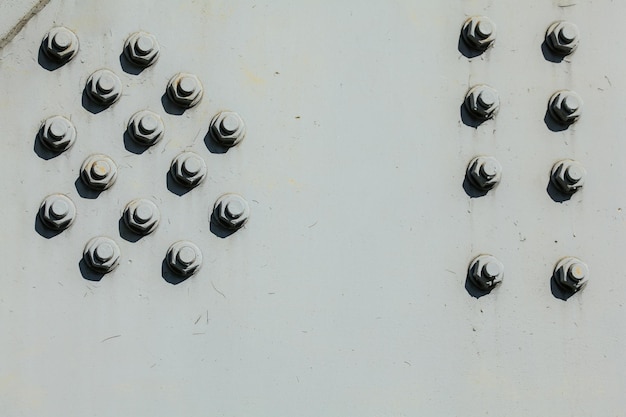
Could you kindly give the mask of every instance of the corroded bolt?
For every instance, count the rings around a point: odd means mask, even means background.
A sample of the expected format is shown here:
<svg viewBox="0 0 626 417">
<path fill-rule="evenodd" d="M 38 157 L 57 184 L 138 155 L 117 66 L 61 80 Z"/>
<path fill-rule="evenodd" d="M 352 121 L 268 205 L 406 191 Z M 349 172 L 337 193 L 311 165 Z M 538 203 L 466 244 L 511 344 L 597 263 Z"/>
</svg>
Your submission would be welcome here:
<svg viewBox="0 0 626 417">
<path fill-rule="evenodd" d="M 118 76 L 111 71 L 106 69 L 102 69 L 91 74 L 87 81 L 85 91 L 88 97 L 95 102 L 102 105 L 110 105 L 119 100 L 122 92 L 122 86 L 121 81 Z"/>
<path fill-rule="evenodd" d="M 236 112 L 224 111 L 214 116 L 210 124 L 210 133 L 212 138 L 218 143 L 227 147 L 232 147 L 240 143 L 245 138 L 246 132 L 246 127 L 241 117 Z"/>
<path fill-rule="evenodd" d="M 158 225 L 160 220 L 160 213 L 157 206 L 151 200 L 145 199 L 135 199 L 127 204 L 124 210 L 123 217 L 125 224 L 134 232 L 139 234 L 146 235 L 154 231 Z"/>
<path fill-rule="evenodd" d="M 499 162 L 493 157 L 480 156 L 472 159 L 468 165 L 466 173 L 470 183 L 479 189 L 487 191 L 495 187 L 500 181 L 502 172 L 502 168 Z"/>
<path fill-rule="evenodd" d="M 192 275 L 198 271 L 202 264 L 202 254 L 198 246 L 191 242 L 187 241 L 178 241 L 170 246 L 167 252 L 166 258 L 168 267 L 175 273 L 184 277 L 187 277 Z"/>
<path fill-rule="evenodd" d="M 568 90 L 560 90 L 553 94 L 549 100 L 548 109 L 550 114 L 554 120 L 562 124 L 570 124 L 576 122 L 581 115 L 583 103 L 582 99 L 576 92 Z"/>
<path fill-rule="evenodd" d="M 124 52 L 127 58 L 136 65 L 144 67 L 150 66 L 158 60 L 160 53 L 160 47 L 154 35 L 144 32 L 136 32 L 129 36 L 125 43 Z"/>
<path fill-rule="evenodd" d="M 117 166 L 111 158 L 102 154 L 94 154 L 85 159 L 81 167 L 80 176 L 84 183 L 91 188 L 100 191 L 107 189 L 113 185 L 117 177 Z"/>
<path fill-rule="evenodd" d="M 241 228 L 248 220 L 250 212 L 249 206 L 246 200 L 241 196 L 237 194 L 224 194 L 215 202 L 213 213 L 215 218 L 219 224 L 228 229 L 235 230 Z"/>
<path fill-rule="evenodd" d="M 493 289 L 498 284 L 502 282 L 503 278 L 504 268 L 503 264 L 494 257 L 490 255 L 480 255 L 471 262 L 469 269 L 469 279 L 480 289 L 486 291 Z"/>
<path fill-rule="evenodd" d="M 62 230 L 66 229 L 74 222 L 76 215 L 76 209 L 74 203 L 66 196 L 62 194 L 53 194 L 45 197 L 40 206 L 39 213 L 40 218 L 45 225 L 51 229 L 56 230 Z"/>
<path fill-rule="evenodd" d="M 203 94 L 203 88 L 201 83 L 197 76 L 187 73 L 179 73 L 170 79 L 167 88 L 167 95 L 174 103 L 182 107 L 190 108 L 198 104 L 202 98 Z"/>
<path fill-rule="evenodd" d="M 100 273 L 107 273 L 116 268 L 119 262 L 120 254 L 120 250 L 117 244 L 111 238 L 99 236 L 101 237 L 95 237 L 88 241 L 83 252 L 83 258 L 89 267 Z"/>
<path fill-rule="evenodd" d="M 160 116 L 152 111 L 146 110 L 142 110 L 133 115 L 130 120 L 127 127 L 127 131 L 130 137 L 139 144 L 146 146 L 152 146 L 162 139 L 164 132 L 164 125 Z"/>
<path fill-rule="evenodd" d="M 44 121 L 41 126 L 38 135 L 39 139 L 43 146 L 52 151 L 57 152 L 61 152 L 66 150 L 72 146 L 76 138 L 76 130 L 71 121 L 61 116 L 54 116 Z"/>
<path fill-rule="evenodd" d="M 579 43 L 579 29 L 575 24 L 564 21 L 558 21 L 551 24 L 547 30 L 545 38 L 547 46 L 554 52 L 560 55 L 568 55 L 575 51 Z"/>
<path fill-rule="evenodd" d="M 178 183 L 186 187 L 195 187 L 203 181 L 207 173 L 207 167 L 203 158 L 198 154 L 191 152 L 183 152 L 173 159 L 170 170 L 173 177 Z"/>
<path fill-rule="evenodd" d="M 486 120 L 493 117 L 499 108 L 500 103 L 497 91 L 491 87 L 486 85 L 476 85 L 468 90 L 465 100 L 465 106 L 469 113 L 481 120 Z"/>
<path fill-rule="evenodd" d="M 573 194 L 579 189 L 583 187 L 586 175 L 586 170 L 579 162 L 569 159 L 565 159 L 554 164 L 551 171 L 551 180 L 557 189 L 566 194 Z"/>
<path fill-rule="evenodd" d="M 45 55 L 49 58 L 60 63 L 65 63 L 72 59 L 77 53 L 79 49 L 79 42 L 77 37 L 70 29 L 63 27 L 54 27 L 45 35 L 42 41 L 42 49 Z"/>
<path fill-rule="evenodd" d="M 496 25 L 492 20 L 484 16 L 472 16 L 464 22 L 461 33 L 464 40 L 468 45 L 474 49 L 483 51 L 492 46 L 496 38 Z"/>
<path fill-rule="evenodd" d="M 580 290 L 587 284 L 589 276 L 588 266 L 578 258 L 572 257 L 567 257 L 560 260 L 555 267 L 553 276 L 557 284 L 563 289 L 570 292 L 575 292 Z"/>
</svg>

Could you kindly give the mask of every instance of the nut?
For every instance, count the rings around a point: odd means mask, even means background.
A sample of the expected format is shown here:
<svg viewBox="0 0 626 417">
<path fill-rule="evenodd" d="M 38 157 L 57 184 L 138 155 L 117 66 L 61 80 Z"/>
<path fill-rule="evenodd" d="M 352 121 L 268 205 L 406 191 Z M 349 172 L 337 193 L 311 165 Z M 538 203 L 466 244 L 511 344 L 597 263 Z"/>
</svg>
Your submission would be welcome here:
<svg viewBox="0 0 626 417">
<path fill-rule="evenodd" d="M 579 162 L 569 159 L 556 162 L 553 167 L 551 173 L 551 181 L 561 192 L 568 194 L 574 194 L 579 188 L 583 187 L 586 175 L 586 170 Z"/>
<path fill-rule="evenodd" d="M 469 278 L 479 289 L 487 291 L 491 290 L 497 285 L 502 282 L 504 269 L 503 264 L 494 257 L 490 255 L 480 255 L 471 262 L 469 269 Z"/>
<path fill-rule="evenodd" d="M 492 46 L 495 41 L 496 35 L 496 25 L 492 20 L 484 16 L 472 16 L 466 20 L 462 28 L 462 37 L 470 47 L 479 50 L 485 50 Z"/>
<path fill-rule="evenodd" d="M 93 101 L 101 105 L 110 105 L 117 101 L 120 97 L 122 92 L 122 86 L 120 78 L 110 70 L 102 69 L 91 74 L 87 81 L 85 89 L 87 96 Z"/>
<path fill-rule="evenodd" d="M 202 157 L 195 153 L 191 152 L 183 152 L 173 159 L 170 170 L 173 177 L 177 182 L 186 187 L 195 187 L 203 181 L 207 173 L 207 167 L 205 162 Z"/>
<path fill-rule="evenodd" d="M 235 230 L 240 228 L 248 221 L 250 210 L 247 201 L 241 196 L 237 194 L 223 194 L 215 203 L 213 212 L 215 218 L 219 224 L 228 229 Z"/>
<path fill-rule="evenodd" d="M 210 133 L 212 138 L 218 143 L 227 147 L 232 147 L 238 144 L 245 138 L 246 132 L 246 127 L 241 117 L 236 112 L 224 111 L 214 116 L 210 124 Z"/>
<path fill-rule="evenodd" d="M 170 79 L 167 88 L 167 95 L 174 103 L 182 107 L 191 108 L 199 103 L 203 96 L 203 88 L 201 83 L 197 76 L 187 73 L 179 73 Z"/>
<path fill-rule="evenodd" d="M 167 252 L 166 258 L 168 267 L 175 273 L 184 277 L 187 277 L 192 275 L 198 271 L 202 264 L 202 254 L 198 246 L 191 242 L 187 241 L 178 241 L 170 246 Z"/>
<path fill-rule="evenodd" d="M 579 259 L 572 257 L 567 257 L 560 260 L 555 267 L 553 275 L 556 283 L 563 289 L 570 292 L 576 292 L 582 289 L 587 284 L 589 275 L 589 270 L 587 265 Z"/>
<path fill-rule="evenodd" d="M 485 85 L 476 85 L 469 89 L 466 95 L 465 102 L 466 109 L 475 117 L 482 120 L 486 120 L 492 118 L 499 108 L 500 104 L 497 90 L 496 90 L 489 86 Z"/>
<path fill-rule="evenodd" d="M 137 234 L 146 235 L 154 231 L 158 225 L 160 220 L 160 213 L 156 205 L 151 200 L 145 199 L 135 199 L 127 204 L 124 210 L 123 217 L 125 223 L 128 227 L 130 229 Z"/>
<path fill-rule="evenodd" d="M 158 60 L 160 53 L 160 47 L 154 35 L 144 32 L 136 32 L 129 36 L 124 45 L 124 53 L 129 60 L 136 65 L 144 67 L 150 66 Z"/>
<path fill-rule="evenodd" d="M 77 37 L 70 29 L 63 27 L 54 27 L 45 35 L 42 41 L 42 48 L 45 55 L 49 58 L 60 63 L 65 63 L 72 59 L 77 53 L 79 49 L 79 42 Z"/>
<path fill-rule="evenodd" d="M 160 116 L 152 111 L 147 110 L 143 110 L 134 114 L 131 118 L 128 124 L 127 131 L 130 137 L 139 144 L 146 146 L 152 146 L 162 139 L 164 132 L 164 125 Z"/>
<path fill-rule="evenodd" d="M 51 229 L 58 230 L 63 230 L 68 228 L 74 222 L 76 215 L 76 209 L 74 203 L 66 196 L 62 194 L 53 194 L 46 197 L 42 202 L 40 206 L 39 213 L 40 218 L 45 225 Z"/>
<path fill-rule="evenodd" d="M 547 30 L 545 38 L 547 46 L 554 52 L 561 55 L 568 55 L 575 51 L 579 42 L 579 29 L 575 24 L 564 21 L 558 21 L 551 24 Z"/>
<path fill-rule="evenodd" d="M 581 114 L 583 103 L 582 99 L 576 92 L 568 90 L 560 90 L 552 95 L 549 101 L 548 109 L 550 114 L 554 120 L 562 124 L 570 124 L 577 121 Z"/>
<path fill-rule="evenodd" d="M 500 182 L 502 170 L 500 163 L 494 157 L 479 156 L 471 160 L 466 171 L 468 180 L 477 188 L 485 191 L 493 188 Z"/>
<path fill-rule="evenodd" d="M 76 138 L 76 130 L 71 121 L 61 116 L 55 116 L 49 118 L 43 122 L 40 128 L 38 136 L 43 146 L 52 151 L 57 152 L 61 152 L 66 150 L 72 146 Z"/>
<path fill-rule="evenodd" d="M 119 262 L 120 254 L 120 250 L 117 244 L 111 238 L 99 236 L 101 237 L 95 237 L 88 241 L 83 252 L 83 258 L 89 267 L 100 273 L 107 273 L 116 268 Z"/>
<path fill-rule="evenodd" d="M 111 158 L 102 154 L 95 154 L 86 158 L 82 165 L 80 174 L 81 178 L 85 184 L 93 189 L 101 191 L 107 189 L 113 185 L 117 177 L 117 166 Z"/>
</svg>

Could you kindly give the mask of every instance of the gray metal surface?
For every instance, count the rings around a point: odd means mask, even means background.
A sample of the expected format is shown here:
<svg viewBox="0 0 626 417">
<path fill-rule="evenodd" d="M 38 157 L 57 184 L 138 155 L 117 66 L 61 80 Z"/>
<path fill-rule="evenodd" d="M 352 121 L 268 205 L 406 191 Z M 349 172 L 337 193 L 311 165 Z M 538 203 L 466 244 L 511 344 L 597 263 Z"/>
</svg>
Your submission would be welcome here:
<svg viewBox="0 0 626 417">
<path fill-rule="evenodd" d="M 626 383 L 623 252 L 625 248 L 624 106 L 626 33 L 621 21 L 626 3 L 615 1 L 500 1 L 272 2 L 51 1 L 0 51 L 1 215 L 3 273 L 1 281 L 0 407 L 4 416 L 130 415 L 303 416 L 483 416 L 490 415 L 613 416 L 624 414 Z M 250 218 L 241 230 L 225 233 L 209 221 L 216 200 L 225 193 L 241 194 L 250 205 Z M 41 56 L 40 40 L 54 26 L 66 26 L 78 36 L 81 49 L 71 61 L 58 68 Z M 75 222 L 64 232 L 51 232 L 36 219 L 41 202 L 49 194 L 65 194 L 77 205 Z M 78 134 L 72 147 L 54 157 L 36 139 L 42 121 L 57 114 L 72 121 Z M 128 232 L 121 215 L 127 203 L 140 197 L 154 202 L 161 213 L 158 227 L 145 237 Z M 96 236 L 110 237 L 120 248 L 119 265 L 109 274 L 95 273 L 81 260 L 86 243 Z M 487 15 L 497 26 L 496 43 L 480 55 L 466 48 L 459 38 L 464 21 L 472 15 Z M 208 130 L 213 116 L 225 110 L 236 111 L 246 124 L 246 139 L 230 149 L 215 145 Z M 117 179 L 111 187 L 98 193 L 80 180 L 82 162 L 92 154 L 105 154 L 117 164 Z M 121 78 L 122 97 L 108 108 L 93 104 L 83 91 L 89 76 L 104 68 Z M 467 279 L 469 263 L 480 254 L 492 254 L 504 267 L 503 281 L 489 293 L 478 292 Z M 588 265 L 588 285 L 569 298 L 550 280 L 557 262 L 568 255 Z M 487 193 L 476 192 L 466 181 L 467 163 L 479 155 L 492 156 L 503 166 L 500 183 Z M 180 186 L 170 175 L 171 160 L 186 150 L 200 155 L 208 165 L 206 179 L 193 189 Z M 154 35 L 160 46 L 160 59 L 141 71 L 123 57 L 126 38 L 140 30 Z M 493 118 L 479 125 L 463 108 L 468 89 L 484 83 L 498 91 L 500 108 Z M 550 187 L 551 166 L 563 159 L 577 160 L 586 170 L 585 186 L 568 198 Z M 563 59 L 542 46 L 547 28 L 558 19 L 576 23 L 581 34 L 577 49 Z M 149 148 L 124 135 L 132 115 L 148 109 L 163 118 L 164 137 Z M 185 111 L 168 100 L 167 83 L 178 73 L 195 74 L 203 85 L 203 99 Z M 172 243 L 189 241 L 201 251 L 202 268 L 185 280 L 173 274 L 165 257 Z M 585 101 L 578 121 L 570 126 L 553 123 L 547 106 L 551 96 L 559 90 L 573 90 Z M 22 15 L 2 17 L 2 27 L 13 28 Z"/>
</svg>

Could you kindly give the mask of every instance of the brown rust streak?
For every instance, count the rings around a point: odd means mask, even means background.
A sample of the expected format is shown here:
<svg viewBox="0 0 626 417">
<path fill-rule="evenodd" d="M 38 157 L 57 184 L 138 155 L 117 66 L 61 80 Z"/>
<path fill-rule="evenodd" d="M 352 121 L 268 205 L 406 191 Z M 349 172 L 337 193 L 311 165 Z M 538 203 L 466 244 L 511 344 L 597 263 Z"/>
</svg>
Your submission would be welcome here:
<svg viewBox="0 0 626 417">
<path fill-rule="evenodd" d="M 16 37 L 29 21 L 42 10 L 51 0 L 39 0 L 13 27 L 0 41 L 0 50 L 1 50 Z"/>
</svg>

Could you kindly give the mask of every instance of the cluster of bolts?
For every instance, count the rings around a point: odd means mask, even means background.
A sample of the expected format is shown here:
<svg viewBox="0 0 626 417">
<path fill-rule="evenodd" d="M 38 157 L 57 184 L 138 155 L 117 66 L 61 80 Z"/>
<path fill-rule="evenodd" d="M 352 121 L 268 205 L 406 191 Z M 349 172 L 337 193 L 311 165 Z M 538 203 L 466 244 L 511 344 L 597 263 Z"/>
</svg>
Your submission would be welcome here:
<svg viewBox="0 0 626 417">
<path fill-rule="evenodd" d="M 44 227 L 60 232 L 70 227 L 75 221 L 77 213 L 76 205 L 68 196 L 61 194 L 51 194 L 44 198 L 37 213 Z M 80 169 L 80 178 L 87 187 L 99 192 L 105 191 L 115 184 L 118 174 L 117 163 L 105 154 L 92 154 L 85 159 Z M 56 154 L 66 151 L 74 144 L 77 137 L 77 129 L 67 117 L 53 116 L 42 122 L 37 136 L 40 143 L 48 150 Z M 130 201 L 124 208 L 121 217 L 128 230 L 138 235 L 147 235 L 155 231 L 161 219 L 160 210 L 152 200 L 141 198 Z M 234 231 L 243 227 L 249 218 L 250 210 L 247 200 L 236 194 L 223 194 L 214 204 L 209 219 L 229 230 Z M 150 110 L 141 110 L 132 115 L 126 127 L 127 135 L 138 144 L 147 147 L 155 145 L 165 136 L 165 127 L 161 116 Z M 88 241 L 84 248 L 83 259 L 88 266 L 99 273 L 109 273 L 119 264 L 121 253 L 118 244 L 109 237 L 97 236 Z M 84 89 L 85 95 L 97 105 L 110 106 L 119 100 L 122 94 L 122 82 L 114 72 L 108 69 L 100 69 L 89 76 Z M 46 57 L 60 65 L 69 62 L 79 52 L 79 41 L 75 33 L 64 27 L 54 27 L 43 37 L 41 48 Z M 228 148 L 238 145 L 246 137 L 246 127 L 239 114 L 229 111 L 223 111 L 216 114 L 210 121 L 208 133 L 216 143 Z M 177 184 L 190 189 L 199 185 L 207 177 L 207 166 L 202 156 L 192 152 L 182 152 L 171 161 L 170 174 Z M 204 94 L 202 83 L 196 75 L 182 72 L 173 76 L 169 81 L 166 88 L 167 97 L 177 106 L 187 109 L 196 106 L 201 100 Z M 202 263 L 202 253 L 198 246 L 188 241 L 177 241 L 168 248 L 165 259 L 171 271 L 182 277 L 189 277 L 198 271 Z M 156 38 L 147 32 L 137 32 L 130 35 L 124 43 L 124 55 L 129 62 L 138 67 L 147 67 L 156 63 L 160 55 L 160 48 Z"/>
</svg>

